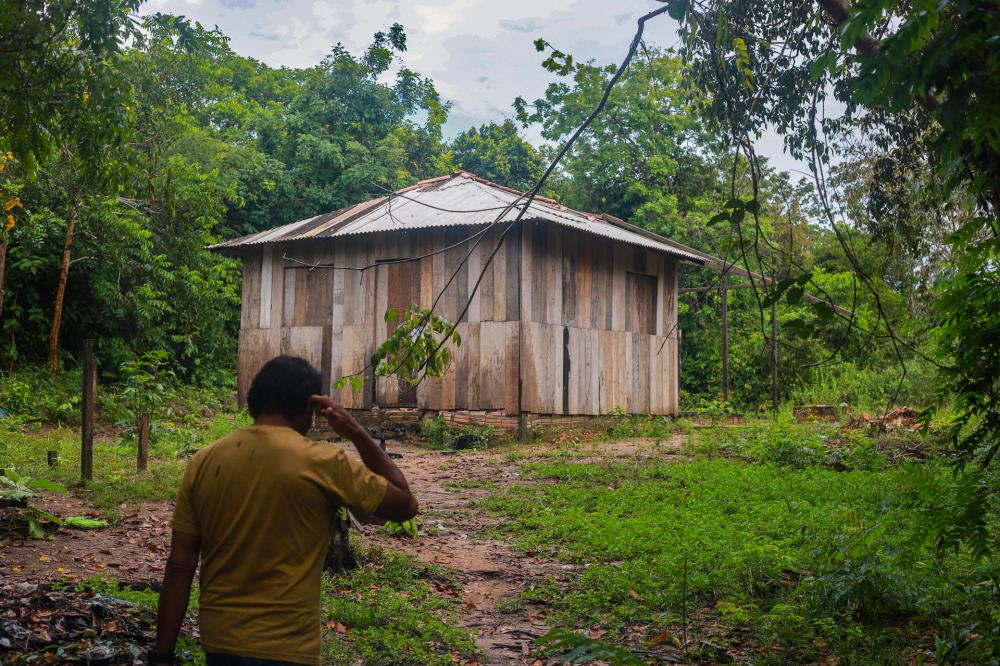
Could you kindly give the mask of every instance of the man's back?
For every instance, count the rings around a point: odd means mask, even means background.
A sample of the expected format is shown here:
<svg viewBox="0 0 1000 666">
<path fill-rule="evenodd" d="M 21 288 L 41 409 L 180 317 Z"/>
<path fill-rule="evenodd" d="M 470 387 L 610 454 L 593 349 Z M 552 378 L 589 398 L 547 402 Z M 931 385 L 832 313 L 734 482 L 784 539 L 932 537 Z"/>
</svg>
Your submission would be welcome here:
<svg viewBox="0 0 1000 666">
<path fill-rule="evenodd" d="M 373 513 L 385 495 L 386 481 L 336 446 L 307 439 L 289 427 L 258 424 L 238 431 L 195 454 L 180 487 L 172 528 L 201 538 L 201 574 L 200 619 L 203 648 L 208 652 L 267 656 L 271 659 L 306 664 L 316 663 L 320 648 L 319 605 L 321 572 L 335 511 L 343 505 L 361 514 Z"/>
</svg>

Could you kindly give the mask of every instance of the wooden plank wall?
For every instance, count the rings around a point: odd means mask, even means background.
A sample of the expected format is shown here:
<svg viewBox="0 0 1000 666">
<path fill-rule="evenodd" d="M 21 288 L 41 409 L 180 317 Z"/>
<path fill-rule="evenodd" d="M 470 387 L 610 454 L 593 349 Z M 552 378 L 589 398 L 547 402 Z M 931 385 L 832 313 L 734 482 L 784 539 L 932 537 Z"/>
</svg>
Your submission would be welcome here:
<svg viewBox="0 0 1000 666">
<path fill-rule="evenodd" d="M 520 345 L 524 411 L 543 414 L 603 414 L 619 407 L 633 413 L 677 414 L 676 262 L 659 254 L 544 223 L 524 223 L 523 253 L 520 257 L 516 228 L 510 233 L 484 274 L 479 288 L 457 328 L 463 340 L 445 377 L 426 380 L 416 391 L 416 406 L 427 409 L 499 410 L 516 415 Z M 429 308 L 438 297 L 437 312 L 455 322 L 503 228 L 497 227 L 484 234 L 477 251 L 462 265 L 470 244 L 461 242 L 483 227 L 456 226 L 432 230 L 380 233 L 340 239 L 265 246 L 248 251 L 245 258 L 239 353 L 239 399 L 244 400 L 251 378 L 266 360 L 284 352 L 303 356 L 323 371 L 325 388 L 350 408 L 368 408 L 376 398 L 383 406 L 401 403 L 399 388 L 393 380 L 372 381 L 371 372 L 364 373 L 366 361 L 391 330 L 381 316 L 390 305 L 402 310 L 409 301 Z M 430 255 L 401 269 L 387 264 L 368 271 L 311 269 L 281 259 L 284 253 L 303 261 L 358 268 L 386 259 Z M 367 378 L 362 392 L 331 388 L 338 377 L 358 372 Z M 650 329 L 649 313 L 638 305 L 655 298 L 655 334 L 644 334 L 635 329 Z M 526 277 L 519 308 L 517 272 Z M 648 296 L 649 281 L 640 276 L 655 277 L 656 296 Z M 522 309 L 525 322 L 517 324 Z"/>
<path fill-rule="evenodd" d="M 523 410 L 543 414 L 603 414 L 618 408 L 634 414 L 678 414 L 678 392 L 676 310 L 677 262 L 656 252 L 621 244 L 547 223 L 525 223 L 522 274 L 527 277 L 523 292 L 525 319 L 522 346 Z"/>
<path fill-rule="evenodd" d="M 303 356 L 323 372 L 325 388 L 349 408 L 369 408 L 375 398 L 381 405 L 411 404 L 394 379 L 372 382 L 371 371 L 363 372 L 368 359 L 393 328 L 382 319 L 387 307 L 396 307 L 401 318 L 407 303 L 429 308 L 440 295 L 437 311 L 454 323 L 486 265 L 480 287 L 457 329 L 462 339 L 446 375 L 423 382 L 416 392 L 417 406 L 427 409 L 503 410 L 517 414 L 518 323 L 517 269 L 519 262 L 516 230 L 509 234 L 489 265 L 486 260 L 501 235 L 501 227 L 487 231 L 469 260 L 463 263 L 471 243 L 461 243 L 483 227 L 456 226 L 443 229 L 371 234 L 333 241 L 325 240 L 268 246 L 248 251 L 244 261 L 243 300 L 239 346 L 239 400 L 243 402 L 252 377 L 264 362 L 281 353 Z M 313 269 L 280 259 L 285 254 L 300 261 L 358 268 L 383 260 L 428 255 L 419 261 L 402 264 L 384 264 L 368 271 Z M 358 372 L 367 378 L 361 392 L 332 388 L 338 377 Z M 454 271 L 458 276 L 449 284 L 445 284 Z"/>
</svg>

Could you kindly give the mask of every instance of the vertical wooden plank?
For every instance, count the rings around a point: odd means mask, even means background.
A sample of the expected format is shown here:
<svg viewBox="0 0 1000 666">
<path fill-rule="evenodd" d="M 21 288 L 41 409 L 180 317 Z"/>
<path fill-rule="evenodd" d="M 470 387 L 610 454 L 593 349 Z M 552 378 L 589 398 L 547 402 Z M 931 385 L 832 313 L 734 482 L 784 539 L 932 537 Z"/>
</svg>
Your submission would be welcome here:
<svg viewBox="0 0 1000 666">
<path fill-rule="evenodd" d="M 519 337 L 520 322 L 512 321 L 504 324 L 505 335 L 504 362 L 504 410 L 507 415 L 518 415 L 518 387 L 520 378 L 519 365 L 519 346 L 523 344 Z"/>
<path fill-rule="evenodd" d="M 594 272 L 592 248 L 593 240 L 589 235 L 579 234 L 579 244 L 577 256 L 576 268 L 579 274 L 575 296 L 576 304 L 576 319 L 577 325 L 583 328 L 588 328 L 592 327 L 591 311 L 592 307 L 592 300 L 591 295 Z"/>
<path fill-rule="evenodd" d="M 283 279 L 285 293 L 283 295 L 283 301 L 281 325 L 287 327 L 296 325 L 294 309 L 295 305 L 295 293 L 296 281 L 294 276 L 300 270 L 295 268 L 283 268 L 284 273 L 292 275 L 291 279 Z"/>
<path fill-rule="evenodd" d="M 637 368 L 637 372 L 641 392 L 640 397 L 640 409 L 643 414 L 652 414 L 651 404 L 650 361 L 649 345 L 653 336 L 643 334 L 636 336 L 639 352 L 639 360 Z"/>
<path fill-rule="evenodd" d="M 345 276 L 349 272 L 344 270 L 331 270 L 332 289 L 330 319 L 330 345 L 329 378 L 331 385 L 342 375 L 343 361 L 343 344 L 345 281 Z M 333 249 L 334 265 L 343 265 L 344 252 L 339 244 Z"/>
<path fill-rule="evenodd" d="M 469 321 L 468 326 L 468 332 L 467 345 L 461 345 L 465 348 L 466 364 L 466 377 L 465 386 L 460 390 L 465 396 L 465 401 L 468 409 L 481 409 L 480 402 L 481 392 L 480 387 L 482 379 L 480 372 L 481 334 L 481 323 Z"/>
<path fill-rule="evenodd" d="M 315 295 L 311 293 L 310 287 L 309 272 L 305 269 L 298 269 L 295 274 L 295 283 L 292 288 L 293 293 L 300 295 L 296 300 L 294 308 L 294 317 L 295 325 L 300 326 L 307 324 L 307 307 L 309 302 Z M 287 294 L 289 290 L 286 285 L 285 293 Z"/>
<path fill-rule="evenodd" d="M 243 276 L 241 292 L 241 329 L 257 328 L 259 323 L 259 309 L 260 291 L 259 287 L 260 271 L 260 258 L 258 254 L 248 253 L 243 260 Z"/>
<path fill-rule="evenodd" d="M 534 254 L 534 231 L 537 225 L 532 222 L 521 222 L 522 240 L 520 250 L 520 278 L 522 285 L 519 296 L 522 300 L 520 312 L 516 317 L 510 317 L 511 308 L 508 304 L 508 319 L 522 319 L 526 321 L 533 321 L 534 302 L 537 279 L 533 264 Z M 527 342 L 527 334 L 524 341 Z M 515 307 L 515 312 L 519 311 Z"/>
<path fill-rule="evenodd" d="M 471 272 L 470 267 L 471 255 L 468 261 L 462 262 L 468 251 L 467 244 L 458 247 L 460 268 L 454 283 L 457 288 L 455 292 L 455 321 L 468 321 L 468 314 L 461 314 L 469 300 L 471 283 L 470 278 Z M 455 234 L 453 242 L 457 242 L 469 235 L 471 227 L 465 226 L 455 227 Z M 474 276 L 471 280 L 475 280 Z"/>
<path fill-rule="evenodd" d="M 507 319 L 506 306 L 506 300 L 507 280 L 516 281 L 516 274 L 509 274 L 509 256 L 511 249 L 517 242 L 517 229 L 512 229 L 505 237 L 497 254 L 493 261 L 492 280 L 492 321 L 503 321 Z"/>
<path fill-rule="evenodd" d="M 545 322 L 548 299 L 548 287 L 550 276 L 548 268 L 548 237 L 545 226 L 533 221 L 532 225 L 531 264 L 531 320 L 537 322 Z"/>
<path fill-rule="evenodd" d="M 526 225 L 520 222 L 517 228 L 513 229 L 507 237 L 506 243 L 507 269 L 505 276 L 505 316 L 502 318 L 506 321 L 518 321 L 522 319 L 522 313 L 521 300 L 524 296 L 525 287 L 530 287 L 530 277 L 524 270 L 522 263 L 522 245 L 521 235 Z"/>
<path fill-rule="evenodd" d="M 590 252 L 592 271 L 591 291 L 590 295 L 591 319 L 591 327 L 595 329 L 605 329 L 603 314 L 603 304 L 604 264 L 605 254 L 598 251 L 598 243 L 595 241 L 591 241 Z"/>
<path fill-rule="evenodd" d="M 537 348 L 538 344 L 536 330 L 538 325 L 534 322 L 527 321 L 523 323 L 523 338 L 521 342 L 522 370 L 521 388 L 522 392 L 522 407 L 526 412 L 541 413 L 542 409 L 539 398 L 540 392 L 540 373 L 537 364 Z"/>
<path fill-rule="evenodd" d="M 430 307 L 434 297 L 433 288 L 433 257 L 425 257 L 419 262 L 420 270 L 420 293 L 419 302 L 421 307 L 426 309 Z M 432 235 L 426 231 L 420 232 L 421 241 L 420 245 L 421 251 L 421 255 L 425 255 L 437 249 L 434 240 L 435 236 L 440 239 L 440 234 Z"/>
<path fill-rule="evenodd" d="M 270 327 L 271 305 L 273 270 L 273 245 L 266 245 L 262 251 L 261 277 L 260 286 L 260 310 L 259 327 L 265 329 Z"/>
<path fill-rule="evenodd" d="M 480 321 L 495 321 L 495 307 L 497 274 L 501 272 L 506 263 L 505 255 L 507 246 L 514 234 L 513 229 L 500 245 L 496 254 L 491 261 L 485 272 L 481 286 Z M 495 228 L 486 234 L 486 246 L 484 250 L 484 263 L 501 238 L 502 228 Z"/>
<path fill-rule="evenodd" d="M 578 234 L 571 232 L 564 232 L 562 236 L 562 257 L 560 274 L 561 280 L 561 305 L 560 322 L 568 326 L 578 326 L 577 317 L 576 289 L 578 277 L 578 272 L 576 267 L 579 249 Z"/>
<path fill-rule="evenodd" d="M 600 333 L 598 329 L 588 329 L 589 345 L 588 361 L 589 363 L 588 373 L 589 389 L 588 414 L 596 415 L 601 413 L 600 398 L 600 370 L 601 366 Z"/>
<path fill-rule="evenodd" d="M 546 321 L 551 324 L 562 324 L 562 289 L 563 285 L 562 274 L 563 265 L 562 258 L 562 245 L 564 233 L 558 225 L 547 224 L 549 241 L 548 254 L 548 276 L 547 280 L 548 298 L 546 312 Z"/>
<path fill-rule="evenodd" d="M 604 266 L 605 272 L 603 284 L 603 293 L 601 297 L 603 301 L 603 306 L 604 326 L 606 330 L 614 330 L 614 323 L 613 314 L 615 305 L 614 302 L 614 288 L 616 265 L 614 258 L 614 250 L 605 252 L 604 260 Z"/>
<path fill-rule="evenodd" d="M 271 307 L 271 311 L 269 319 L 270 325 L 269 327 L 277 333 L 281 325 L 281 320 L 283 309 L 284 287 L 284 268 L 281 260 L 282 246 L 276 246 L 273 251 L 272 272 Z"/>
<path fill-rule="evenodd" d="M 466 317 L 467 322 L 480 321 L 480 309 L 482 297 L 481 290 L 476 288 L 476 283 L 479 278 L 483 268 L 484 254 L 488 254 L 492 249 L 493 245 L 489 243 L 487 238 L 476 249 L 471 252 L 467 263 L 468 267 L 466 292 L 469 303 L 469 308 Z M 463 307 L 465 298 L 459 304 L 459 308 Z M 464 227 L 471 231 L 473 227 Z M 472 243 L 466 244 L 471 248 Z"/>
<path fill-rule="evenodd" d="M 666 288 L 665 269 L 665 257 L 662 255 L 655 256 L 656 280 L 657 289 L 656 296 L 656 326 L 655 335 L 664 335 L 665 331 L 664 327 L 666 302 L 665 299 Z"/>
<path fill-rule="evenodd" d="M 661 340 L 656 336 L 650 336 L 648 341 L 649 343 L 649 352 L 650 364 L 649 368 L 650 384 L 650 411 L 653 415 L 662 413 L 661 401 L 662 403 L 663 378 L 660 372 L 662 354 L 657 352 Z"/>
<path fill-rule="evenodd" d="M 625 297 L 627 272 L 630 268 L 629 255 L 627 247 L 616 243 L 613 250 L 612 279 L 612 296 L 610 306 L 612 310 L 612 330 L 625 330 L 625 325 L 626 304 Z"/>
</svg>

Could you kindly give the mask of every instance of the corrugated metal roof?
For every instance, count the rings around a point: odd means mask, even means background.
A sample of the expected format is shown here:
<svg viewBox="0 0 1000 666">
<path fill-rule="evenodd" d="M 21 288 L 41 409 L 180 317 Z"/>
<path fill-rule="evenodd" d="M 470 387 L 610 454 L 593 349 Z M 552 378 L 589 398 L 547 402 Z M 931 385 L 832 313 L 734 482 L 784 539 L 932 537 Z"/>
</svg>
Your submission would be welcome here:
<svg viewBox="0 0 1000 666">
<path fill-rule="evenodd" d="M 237 251 L 241 248 L 269 243 L 347 236 L 379 232 L 463 225 L 482 225 L 515 220 L 520 207 L 512 207 L 504 213 L 504 209 L 510 206 L 522 206 L 523 193 L 488 181 L 468 172 L 459 172 L 451 175 L 426 180 L 388 195 L 304 220 L 214 245 L 210 249 L 221 251 Z M 537 196 L 522 219 L 546 221 L 616 241 L 659 251 L 699 264 L 704 263 L 706 255 L 610 216 L 585 213 L 567 208 L 550 199 Z"/>
</svg>

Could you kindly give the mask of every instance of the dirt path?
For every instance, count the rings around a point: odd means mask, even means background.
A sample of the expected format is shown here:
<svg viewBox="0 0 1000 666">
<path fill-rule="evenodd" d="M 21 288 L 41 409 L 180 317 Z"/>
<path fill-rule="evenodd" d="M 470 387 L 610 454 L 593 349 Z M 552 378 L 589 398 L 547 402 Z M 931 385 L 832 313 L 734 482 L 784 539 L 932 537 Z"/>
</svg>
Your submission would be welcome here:
<svg viewBox="0 0 1000 666">
<path fill-rule="evenodd" d="M 520 479 L 517 466 L 506 463 L 504 453 L 476 452 L 447 455 L 397 443 L 391 449 L 404 455 L 397 462 L 418 496 L 422 508 L 423 532 L 417 540 L 387 537 L 372 527 L 365 527 L 366 537 L 385 547 L 405 552 L 426 562 L 443 566 L 451 570 L 462 587 L 461 596 L 465 609 L 460 625 L 474 632 L 485 663 L 508 664 L 530 664 L 534 660 L 528 657 L 532 640 L 546 631 L 544 610 L 519 603 L 519 593 L 550 578 L 563 585 L 575 578 L 575 568 L 552 561 L 529 557 L 515 551 L 504 541 L 484 537 L 483 533 L 494 519 L 472 504 L 495 488 L 509 486 Z"/>
<path fill-rule="evenodd" d="M 161 581 L 170 539 L 169 521 L 172 509 L 166 502 L 150 502 L 123 518 L 120 524 L 110 528 L 93 530 L 78 530 L 61 527 L 56 530 L 50 540 L 18 539 L 0 546 L 0 571 L 5 582 L 26 582 L 42 583 L 62 581 L 66 579 L 83 580 L 96 575 L 110 576 L 124 583 L 139 584 L 157 584 Z M 39 508 L 62 518 L 75 515 L 97 517 L 91 505 L 74 495 L 44 492 L 40 494 Z"/>
<path fill-rule="evenodd" d="M 448 455 L 395 442 L 391 449 L 404 455 L 397 462 L 420 500 L 425 531 L 416 541 L 380 535 L 378 529 L 365 527 L 366 536 L 385 547 L 405 552 L 427 562 L 451 569 L 462 586 L 461 598 L 468 611 L 460 625 L 475 632 L 477 644 L 483 652 L 483 662 L 494 664 L 533 664 L 536 660 L 529 656 L 534 638 L 548 631 L 545 619 L 546 605 L 535 606 L 520 602 L 519 593 L 547 581 L 553 581 L 561 588 L 575 581 L 581 567 L 545 558 L 528 556 L 513 549 L 507 542 L 486 537 L 485 531 L 498 520 L 473 504 L 496 489 L 512 485 L 521 481 L 520 466 L 508 460 L 508 453 L 515 451 L 526 456 L 556 451 L 554 447 L 527 447 L 502 451 L 471 452 Z M 668 441 L 646 440 L 588 443 L 568 449 L 576 460 L 677 456 L 684 437 L 678 436 Z"/>
</svg>

